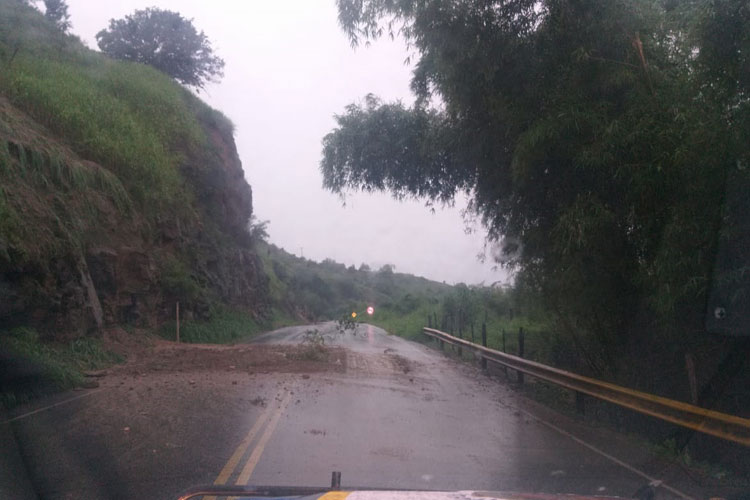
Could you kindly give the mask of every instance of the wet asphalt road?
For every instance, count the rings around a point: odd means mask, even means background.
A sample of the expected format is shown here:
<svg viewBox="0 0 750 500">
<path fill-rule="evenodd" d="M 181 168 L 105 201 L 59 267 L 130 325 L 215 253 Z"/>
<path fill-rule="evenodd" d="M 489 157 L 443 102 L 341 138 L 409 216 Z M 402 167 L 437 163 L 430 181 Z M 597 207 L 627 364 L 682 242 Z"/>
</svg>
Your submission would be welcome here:
<svg viewBox="0 0 750 500">
<path fill-rule="evenodd" d="M 190 485 L 211 483 L 304 486 L 327 486 L 332 471 L 342 471 L 342 486 L 423 489 L 465 489 L 630 496 L 648 481 L 643 474 L 670 482 L 669 472 L 640 450 L 608 433 L 566 423 L 566 419 L 523 399 L 516 391 L 472 366 L 450 358 L 426 346 L 409 342 L 370 325 L 360 325 L 357 333 L 338 334 L 333 323 L 286 328 L 257 337 L 255 343 L 299 344 L 309 329 L 318 329 L 328 344 L 347 348 L 345 365 L 325 372 L 226 374 L 210 375 L 152 374 L 135 386 L 114 377 L 95 393 L 0 426 L 0 443 L 15 439 L 17 449 L 4 448 L 0 469 L 25 470 L 27 474 L 0 474 L 0 491 L 16 478 L 15 498 L 171 498 Z M 657 498 L 675 498 L 675 492 L 659 487 Z M 698 497 L 704 493 L 674 483 L 674 487 Z"/>
<path fill-rule="evenodd" d="M 342 471 L 344 485 L 424 489 L 461 489 L 611 495 L 631 497 L 647 480 L 529 417 L 513 391 L 485 377 L 476 369 L 448 358 L 428 347 L 393 336 L 374 326 L 360 325 L 358 333 L 337 334 L 332 323 L 316 326 L 325 335 L 327 345 L 340 345 L 351 351 L 346 373 L 319 379 L 315 397 L 306 397 L 283 418 L 252 477 L 260 484 L 277 484 L 288 478 L 296 485 L 314 484 L 334 471 Z M 260 336 L 254 342 L 294 343 L 302 341 L 309 327 L 290 327 Z M 404 371 L 398 363 L 388 364 L 396 356 L 409 361 Z"/>
</svg>

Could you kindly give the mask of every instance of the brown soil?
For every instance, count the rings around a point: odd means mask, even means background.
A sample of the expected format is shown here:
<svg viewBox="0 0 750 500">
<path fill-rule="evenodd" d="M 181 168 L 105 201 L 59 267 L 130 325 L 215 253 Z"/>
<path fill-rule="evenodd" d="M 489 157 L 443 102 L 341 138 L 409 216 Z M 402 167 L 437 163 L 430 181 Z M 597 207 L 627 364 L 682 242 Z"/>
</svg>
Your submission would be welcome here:
<svg viewBox="0 0 750 500">
<path fill-rule="evenodd" d="M 105 344 L 107 348 L 126 357 L 127 363 L 110 368 L 109 372 L 113 375 L 143 375 L 155 373 L 222 372 L 256 373 L 280 372 L 285 373 L 301 373 L 331 371 L 343 372 L 346 368 L 346 350 L 338 347 L 330 347 L 299 345 L 260 345 L 246 344 L 240 345 L 182 344 L 153 338 L 136 342 L 129 342 L 113 331 Z"/>
<path fill-rule="evenodd" d="M 34 432 L 49 432 L 38 438 L 40 442 L 55 441 L 68 448 L 85 447 L 102 450 L 103 457 L 112 455 L 111 450 L 118 450 L 115 463 L 102 462 L 116 475 L 125 464 L 134 469 L 133 476 L 152 474 L 166 463 L 185 474 L 169 479 L 185 485 L 212 481 L 216 473 L 215 461 L 223 463 L 228 450 L 234 449 L 247 431 L 247 422 L 265 408 L 279 404 L 283 393 L 294 394 L 297 381 L 328 372 L 344 372 L 346 368 L 346 352 L 344 348 L 300 345 L 223 345 L 179 344 L 152 337 L 117 330 L 106 332 L 101 339 L 104 347 L 127 357 L 127 362 L 88 375 L 87 380 L 99 388 L 90 396 L 71 403 L 66 409 L 74 408 L 76 417 L 61 428 L 50 425 Z M 80 489 L 79 484 L 65 486 L 71 490 Z M 299 403 L 295 396 L 293 405 Z"/>
</svg>

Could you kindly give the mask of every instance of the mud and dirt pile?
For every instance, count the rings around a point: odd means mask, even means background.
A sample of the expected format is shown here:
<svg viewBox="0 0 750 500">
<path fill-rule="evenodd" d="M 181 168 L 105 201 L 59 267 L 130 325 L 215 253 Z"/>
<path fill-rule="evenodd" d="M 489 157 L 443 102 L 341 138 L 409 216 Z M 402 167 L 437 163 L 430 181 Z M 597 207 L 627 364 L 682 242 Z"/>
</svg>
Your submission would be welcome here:
<svg viewBox="0 0 750 500">
<path fill-rule="evenodd" d="M 109 369 L 110 374 L 145 376 L 161 373 L 183 373 L 188 374 L 193 372 L 234 373 L 265 373 L 269 372 L 292 373 L 303 373 L 327 371 L 343 372 L 347 365 L 347 352 L 344 348 L 328 346 L 314 351 L 308 345 L 228 345 L 178 344 L 157 339 L 151 348 L 136 353 L 131 350 L 129 360 L 126 364 Z"/>
</svg>

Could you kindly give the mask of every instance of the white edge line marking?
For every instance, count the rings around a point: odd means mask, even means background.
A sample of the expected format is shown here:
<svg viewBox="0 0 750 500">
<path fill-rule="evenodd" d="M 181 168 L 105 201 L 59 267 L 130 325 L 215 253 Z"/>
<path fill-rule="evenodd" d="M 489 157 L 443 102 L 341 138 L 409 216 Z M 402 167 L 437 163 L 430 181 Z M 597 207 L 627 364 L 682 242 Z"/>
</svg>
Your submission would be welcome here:
<svg viewBox="0 0 750 500">
<path fill-rule="evenodd" d="M 28 417 L 41 412 L 70 402 L 90 395 L 99 392 L 104 389 L 99 388 L 79 395 L 56 403 L 45 407 L 40 408 L 30 412 L 16 416 L 7 420 L 0 422 L 0 425 L 8 424 L 8 423 Z"/>
<path fill-rule="evenodd" d="M 646 473 L 607 453 L 575 436 L 559 427 L 540 418 L 526 410 L 516 407 L 516 409 L 542 424 L 569 438 L 592 451 L 600 455 L 614 463 L 648 480 L 651 485 L 655 488 L 660 487 L 686 500 L 695 500 L 694 498 L 670 486 L 665 483 L 650 476 Z"/>
</svg>

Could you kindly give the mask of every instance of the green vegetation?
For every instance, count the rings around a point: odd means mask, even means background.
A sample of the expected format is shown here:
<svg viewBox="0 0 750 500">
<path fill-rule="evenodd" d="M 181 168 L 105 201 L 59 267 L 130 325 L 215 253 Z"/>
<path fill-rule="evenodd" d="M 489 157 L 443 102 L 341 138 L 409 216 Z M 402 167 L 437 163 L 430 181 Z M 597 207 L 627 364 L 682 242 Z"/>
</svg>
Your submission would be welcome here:
<svg viewBox="0 0 750 500">
<path fill-rule="evenodd" d="M 98 340 L 90 338 L 79 338 L 64 344 L 41 343 L 38 332 L 28 328 L 16 328 L 8 331 L 0 332 L 0 354 L 7 365 L 13 364 L 14 377 L 1 379 L 3 385 L 0 389 L 0 402 L 8 408 L 24 402 L 40 394 L 71 388 L 83 384 L 82 371 L 99 369 L 124 361 L 122 357 L 103 348 Z"/>
<path fill-rule="evenodd" d="M 191 343 L 230 343 L 240 340 L 248 340 L 258 333 L 299 323 L 299 321 L 275 309 L 268 318 L 257 318 L 245 311 L 222 307 L 208 315 L 208 319 L 182 319 L 180 326 L 180 341 Z M 159 336 L 169 340 L 176 340 L 176 323 L 173 319 L 163 323 L 159 329 Z"/>
<path fill-rule="evenodd" d="M 165 292 L 172 296 L 177 300 L 186 303 L 200 299 L 202 291 L 201 287 L 196 281 L 183 261 L 179 260 L 173 256 L 167 256 L 162 266 L 162 284 Z"/>
<path fill-rule="evenodd" d="M 325 339 L 320 333 L 318 329 L 306 330 L 302 343 L 302 348 L 298 355 L 300 360 L 307 361 L 323 361 L 327 359 L 328 353 L 325 348 Z"/>
<path fill-rule="evenodd" d="M 65 0 L 44 0 L 45 12 L 45 16 L 53 22 L 63 33 L 67 33 L 71 27 L 70 16 L 68 12 L 68 6 Z"/>
<path fill-rule="evenodd" d="M 47 17 L 27 2 L 0 0 L 0 325 L 0 344 L 17 358 L 42 367 L 43 376 L 35 378 L 43 388 L 66 388 L 80 382 L 80 370 L 111 361 L 94 339 L 80 335 L 109 326 L 153 330 L 167 320 L 179 300 L 184 317 L 183 338 L 189 341 L 227 341 L 288 320 L 287 313 L 275 312 L 267 302 L 265 281 L 248 226 L 253 215 L 251 188 L 242 179 L 242 167 L 235 149 L 232 122 L 163 73 L 145 64 L 117 61 L 87 48 L 76 37 L 66 34 L 65 2 L 46 2 Z M 40 335 L 10 334 L 16 328 L 31 327 Z"/>
<path fill-rule="evenodd" d="M 179 187 L 177 167 L 184 153 L 177 152 L 176 146 L 196 148 L 205 142 L 191 108 L 193 104 L 187 93 L 157 71 L 143 65 L 115 63 L 101 56 L 97 61 L 93 53 L 85 55 L 92 61 L 80 61 L 71 53 L 68 60 L 40 58 L 36 50 L 22 46 L 11 66 L 4 69 L 0 83 L 0 91 L 14 103 L 69 144 L 78 155 L 111 168 L 121 178 L 135 200 L 157 207 L 177 194 Z"/>
<path fill-rule="evenodd" d="M 701 367 L 699 403 L 712 408 L 730 384 L 747 387 L 750 344 L 743 338 L 718 338 L 706 332 L 706 306 L 716 282 L 721 284 L 722 303 L 736 311 L 747 311 L 750 303 L 748 263 L 750 164 L 750 60 L 747 51 L 750 14 L 745 0 L 686 2 L 633 0 L 568 2 L 516 0 L 498 3 L 460 2 L 443 5 L 405 1 L 368 0 L 339 2 L 339 21 L 354 44 L 398 31 L 412 43 L 416 54 L 412 84 L 417 100 L 412 107 L 368 96 L 359 104 L 350 104 L 338 118 L 337 127 L 324 138 L 321 166 L 325 185 L 337 194 L 347 190 L 388 191 L 396 197 L 415 197 L 444 202 L 463 192 L 471 199 L 471 208 L 503 248 L 502 262 L 516 273 L 516 287 L 531 291 L 545 311 L 538 343 L 539 357 L 555 359 L 576 371 L 677 398 L 686 398 L 685 355 L 696 356 Z M 747 413 L 747 392 L 743 399 L 723 398 L 724 411 Z"/>
<path fill-rule="evenodd" d="M 61 34 L 54 24 L 31 7 L 11 0 L 3 0 L 0 6 L 0 94 L 33 119 L 35 124 L 6 105 L 0 118 L 0 138 L 10 143 L 2 148 L 0 175 L 11 176 L 10 163 L 26 173 L 30 168 L 42 184 L 54 183 L 58 189 L 67 192 L 72 188 L 87 188 L 113 201 L 119 209 L 133 206 L 146 217 L 144 230 L 153 231 L 153 222 L 169 218 L 188 224 L 195 222 L 197 215 L 192 207 L 199 178 L 217 161 L 206 157 L 216 149 L 206 136 L 203 124 L 219 129 L 231 139 L 232 126 L 227 119 L 157 70 L 143 64 L 119 62 L 85 48 L 75 37 Z M 80 213 L 61 214 L 61 223 L 70 226 L 88 226 L 94 222 Z M 191 157 L 203 164 L 197 171 L 180 172 L 180 168 Z M 73 234 L 60 245 L 68 248 L 78 243 L 83 235 Z M 47 131 L 54 133 L 55 142 L 45 137 Z M 12 212 L 19 201 L 5 208 Z M 15 238 L 19 245 L 28 238 Z M 185 177 L 196 184 L 185 184 Z M 22 253 L 29 249 L 17 248 Z"/>
<path fill-rule="evenodd" d="M 417 304 L 416 297 L 437 303 L 441 296 L 451 290 L 451 286 L 410 275 L 393 272 L 392 266 L 384 266 L 380 270 L 372 271 L 364 265 L 358 269 L 327 259 L 320 263 L 297 257 L 271 244 L 263 243 L 258 246 L 258 252 L 262 260 L 265 273 L 269 279 L 270 300 L 280 309 L 288 311 L 292 315 L 310 320 L 335 319 L 350 315 L 353 311 L 364 316 L 367 305 L 374 305 L 376 309 L 384 308 L 397 310 L 402 314 L 413 311 Z"/>
<path fill-rule="evenodd" d="M 198 32 L 190 20 L 182 17 L 179 13 L 151 7 L 143 10 L 138 10 L 122 19 L 110 20 L 108 28 L 96 34 L 97 44 L 104 54 L 117 59 L 146 63 L 164 72 L 184 84 L 201 88 L 206 81 L 218 81 L 223 75 L 224 60 L 214 55 L 210 42 L 203 32 Z"/>
<path fill-rule="evenodd" d="M 503 348 L 502 331 L 506 332 L 505 344 L 507 352 L 516 353 L 519 327 L 525 330 L 525 357 L 546 362 L 571 363 L 563 357 L 574 349 L 558 345 L 562 341 L 555 335 L 552 323 L 540 306 L 540 300 L 530 292 L 512 289 L 469 286 L 462 284 L 453 286 L 394 271 L 388 264 L 375 272 L 364 264 L 358 269 L 328 259 L 320 263 L 294 256 L 275 246 L 263 243 L 259 248 L 265 271 L 270 280 L 269 288 L 274 307 L 310 321 L 350 318 L 352 311 L 357 313 L 356 321 L 376 325 L 393 334 L 417 341 L 424 340 L 421 330 L 430 323 L 435 327 L 480 343 L 482 323 L 487 325 L 488 346 L 498 349 Z M 369 317 L 366 312 L 368 306 L 374 306 L 375 314 Z"/>
</svg>

